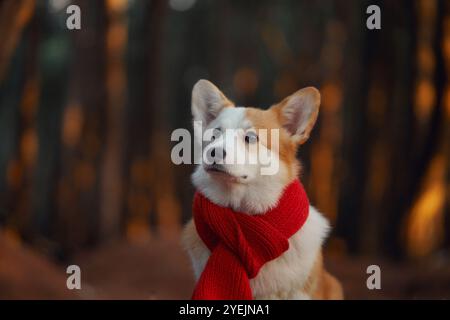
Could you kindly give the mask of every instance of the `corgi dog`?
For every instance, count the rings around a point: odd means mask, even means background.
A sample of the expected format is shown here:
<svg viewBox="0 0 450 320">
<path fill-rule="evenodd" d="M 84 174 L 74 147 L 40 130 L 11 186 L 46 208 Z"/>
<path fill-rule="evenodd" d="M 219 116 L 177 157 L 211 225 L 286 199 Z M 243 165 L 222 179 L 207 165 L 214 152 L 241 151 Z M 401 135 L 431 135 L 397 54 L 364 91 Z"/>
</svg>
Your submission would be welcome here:
<svg viewBox="0 0 450 320">
<path fill-rule="evenodd" d="M 277 171 L 272 174 L 260 174 L 263 164 L 257 161 L 252 163 L 225 163 L 218 165 L 205 164 L 204 158 L 197 160 L 199 164 L 192 176 L 192 182 L 196 189 L 215 204 L 251 215 L 263 214 L 276 205 L 285 187 L 299 177 L 301 165 L 296 157 L 297 150 L 308 138 L 318 116 L 321 95 L 317 89 L 309 87 L 300 90 L 266 110 L 249 107 L 237 107 L 213 84 L 206 80 L 200 80 L 193 86 L 191 107 L 194 121 L 200 121 L 204 130 L 210 129 L 219 132 L 218 136 L 206 143 L 197 135 L 195 143 L 206 149 L 214 148 L 213 156 L 227 157 L 234 153 L 243 154 L 250 157 L 248 143 L 255 143 L 271 156 L 272 161 L 277 161 Z M 309 212 L 306 222 L 289 240 L 289 248 L 278 257 L 264 264 L 254 278 L 250 279 L 250 286 L 254 299 L 343 299 L 343 291 L 340 282 L 323 268 L 322 245 L 330 230 L 328 220 L 313 207 L 309 205 Z M 210 255 L 210 251 L 198 234 L 193 219 L 183 229 L 182 242 L 192 262 L 195 278 L 198 280 Z M 259 129 L 278 129 L 278 143 L 272 143 L 268 137 L 258 136 Z"/>
</svg>

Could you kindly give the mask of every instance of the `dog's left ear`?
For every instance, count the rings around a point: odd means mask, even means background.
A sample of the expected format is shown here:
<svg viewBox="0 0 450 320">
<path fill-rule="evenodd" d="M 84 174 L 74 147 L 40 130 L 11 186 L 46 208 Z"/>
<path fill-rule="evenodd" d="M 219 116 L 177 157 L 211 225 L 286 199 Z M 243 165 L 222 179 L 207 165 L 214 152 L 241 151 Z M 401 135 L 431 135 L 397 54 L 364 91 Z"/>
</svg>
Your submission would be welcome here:
<svg viewBox="0 0 450 320">
<path fill-rule="evenodd" d="M 282 126 L 283 126 L 297 143 L 302 144 L 308 139 L 311 131 L 317 119 L 319 110 L 321 96 L 319 91 L 313 87 L 308 87 L 300 90 L 291 95 L 278 104 L 273 107 L 278 112 Z"/>
</svg>

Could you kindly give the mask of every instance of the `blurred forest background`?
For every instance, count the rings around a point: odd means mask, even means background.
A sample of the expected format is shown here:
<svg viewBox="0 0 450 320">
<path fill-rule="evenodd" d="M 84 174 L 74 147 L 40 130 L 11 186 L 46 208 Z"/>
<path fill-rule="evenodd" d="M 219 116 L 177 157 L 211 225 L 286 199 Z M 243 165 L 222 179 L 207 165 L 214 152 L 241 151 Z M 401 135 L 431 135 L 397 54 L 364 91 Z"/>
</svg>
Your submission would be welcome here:
<svg viewBox="0 0 450 320">
<path fill-rule="evenodd" d="M 250 1 L 200 0 L 76 0 L 0 0 L 0 298 L 189 298 L 193 283 L 189 264 L 178 243 L 181 226 L 191 217 L 191 199 L 194 191 L 189 179 L 193 166 L 174 166 L 170 160 L 170 133 L 177 127 L 191 128 L 190 97 L 193 84 L 202 77 L 211 80 L 238 104 L 268 107 L 301 87 L 315 85 L 322 93 L 321 114 L 310 140 L 298 153 L 304 164 L 303 181 L 312 203 L 328 217 L 335 228 L 326 249 L 328 267 L 342 280 L 348 298 L 450 298 L 450 1 L 440 0 L 317 0 Z M 81 265 L 83 290 L 74 292 L 65 289 L 65 266 L 75 263 Z M 366 289 L 366 267 L 371 264 L 381 265 L 383 281 L 380 292 Z M 366 29 L 366 8 L 373 3 L 381 6 L 382 30 Z M 73 3 L 81 8 L 81 30 L 66 29 L 66 7 Z"/>
</svg>

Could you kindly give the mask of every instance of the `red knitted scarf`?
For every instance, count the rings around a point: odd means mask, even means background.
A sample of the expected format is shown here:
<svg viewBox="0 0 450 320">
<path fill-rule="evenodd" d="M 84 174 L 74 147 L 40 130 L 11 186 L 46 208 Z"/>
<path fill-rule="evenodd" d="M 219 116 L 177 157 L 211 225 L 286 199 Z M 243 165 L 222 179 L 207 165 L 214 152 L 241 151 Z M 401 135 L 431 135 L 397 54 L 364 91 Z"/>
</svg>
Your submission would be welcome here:
<svg viewBox="0 0 450 320">
<path fill-rule="evenodd" d="M 192 299 L 228 300 L 237 299 L 252 300 L 252 294 L 249 280 L 255 277 L 264 264 L 278 257 L 289 248 L 288 239 L 302 227 L 307 218 L 309 210 L 309 204 L 307 196 L 300 181 L 294 180 L 285 190 L 276 207 L 261 215 L 250 215 L 219 206 L 213 203 L 199 192 L 194 195 L 193 212 L 195 224 L 200 237 L 210 250 L 211 254 L 201 275 L 193 294 Z"/>
</svg>

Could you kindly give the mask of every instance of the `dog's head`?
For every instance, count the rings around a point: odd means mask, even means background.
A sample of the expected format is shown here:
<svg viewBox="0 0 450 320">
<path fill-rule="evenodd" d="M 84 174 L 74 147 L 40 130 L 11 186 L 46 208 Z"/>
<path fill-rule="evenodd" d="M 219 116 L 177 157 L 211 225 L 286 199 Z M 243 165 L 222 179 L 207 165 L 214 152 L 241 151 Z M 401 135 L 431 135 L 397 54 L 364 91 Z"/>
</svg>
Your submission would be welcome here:
<svg viewBox="0 0 450 320">
<path fill-rule="evenodd" d="M 228 187 L 257 185 L 263 183 L 276 183 L 285 185 L 298 176 L 299 165 L 296 156 L 297 147 L 307 140 L 317 118 L 320 104 L 320 94 L 317 89 L 310 87 L 299 90 L 279 103 L 266 110 L 249 107 L 236 107 L 217 87 L 207 80 L 200 80 L 195 84 L 192 94 L 192 110 L 197 148 L 202 147 L 202 158 L 196 160 L 199 165 L 196 172 L 196 176 L 201 176 L 203 183 L 227 185 Z"/>
</svg>

